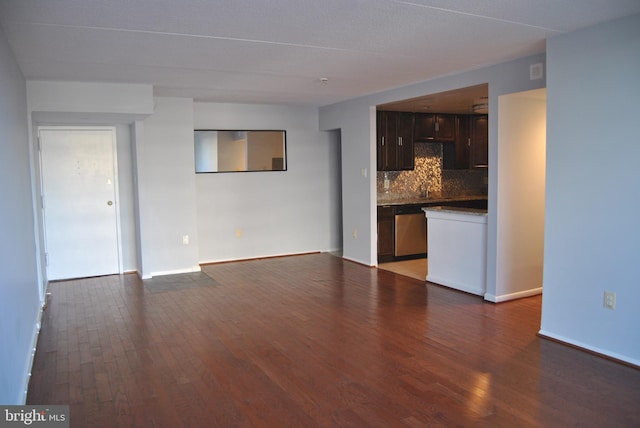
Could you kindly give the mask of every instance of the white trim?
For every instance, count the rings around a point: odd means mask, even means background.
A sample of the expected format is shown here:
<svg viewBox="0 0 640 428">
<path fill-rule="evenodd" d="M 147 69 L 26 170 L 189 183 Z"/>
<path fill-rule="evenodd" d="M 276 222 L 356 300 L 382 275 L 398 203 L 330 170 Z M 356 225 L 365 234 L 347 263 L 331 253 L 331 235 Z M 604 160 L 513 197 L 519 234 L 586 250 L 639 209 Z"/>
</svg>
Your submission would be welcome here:
<svg viewBox="0 0 640 428">
<path fill-rule="evenodd" d="M 357 259 L 349 257 L 343 256 L 341 257 L 345 260 L 346 260 L 359 264 L 370 267 L 377 267 L 377 265 L 375 264 L 370 264 L 367 262 Z"/>
<path fill-rule="evenodd" d="M 633 365 L 640 368 L 640 360 L 636 359 L 600 348 L 578 341 L 540 329 L 538 335 L 562 342 L 584 349 L 591 351 L 595 353 L 616 359 Z"/>
<path fill-rule="evenodd" d="M 435 276 L 431 275 L 427 275 L 426 280 L 427 281 L 435 284 L 444 286 L 475 295 L 480 296 L 484 295 L 484 288 L 480 287 L 475 287 L 465 284 L 449 280 Z"/>
<path fill-rule="evenodd" d="M 32 203 L 34 239 L 35 247 L 35 256 L 37 275 L 39 298 L 41 307 L 45 303 L 47 283 L 46 274 L 42 261 L 42 257 L 44 253 L 42 240 L 43 236 L 41 229 L 41 187 L 39 187 L 40 175 L 40 160 L 39 139 L 36 126 L 34 126 L 30 113 L 27 118 L 29 127 L 28 131 L 29 143 L 29 163 L 31 183 L 30 187 Z"/>
<path fill-rule="evenodd" d="M 152 272 L 151 274 L 143 276 L 141 276 L 141 279 L 149 279 L 153 277 L 160 276 L 178 274 L 187 273 L 200 272 L 202 268 L 198 265 L 193 267 L 184 269 L 171 270 L 167 271 Z"/>
<path fill-rule="evenodd" d="M 26 371 L 23 375 L 23 380 L 22 384 L 24 385 L 22 396 L 19 405 L 25 405 L 27 401 L 27 397 L 31 375 L 35 358 L 36 351 L 40 329 L 42 324 L 42 317 L 44 309 L 44 301 L 40 306 L 34 327 L 32 335 L 32 343 L 31 350 L 26 368 Z"/>
<path fill-rule="evenodd" d="M 117 154 L 117 134 L 115 126 L 87 126 L 45 125 L 38 125 L 36 128 L 35 142 L 38 155 L 38 165 L 39 187 L 36 191 L 36 195 L 42 195 L 43 186 L 42 167 L 42 152 L 40 146 L 40 132 L 49 130 L 54 131 L 108 131 L 111 135 L 111 140 L 114 176 L 114 202 L 116 206 L 115 213 L 118 262 L 118 274 L 122 274 L 124 270 L 121 228 L 120 208 Z M 45 221 L 45 208 L 40 202 L 42 238 L 44 248 L 40 250 L 45 254 L 47 253 L 47 245 Z M 44 304 L 46 290 L 41 296 L 41 304 Z M 45 278 L 43 281 L 45 288 L 49 278 Z M 44 274 L 48 276 L 47 268 L 45 265 Z"/>
<path fill-rule="evenodd" d="M 111 130 L 112 142 L 112 150 L 114 177 L 113 176 L 114 184 L 114 198 L 116 206 L 115 214 L 116 216 L 117 249 L 118 253 L 118 273 L 122 275 L 124 271 L 123 256 L 122 239 L 119 192 L 119 183 L 118 179 L 119 175 L 118 166 L 117 143 L 117 133 L 115 125 L 107 127 Z"/>
<path fill-rule="evenodd" d="M 313 254 L 330 253 L 340 251 L 343 249 L 339 248 L 338 249 L 326 251 L 314 250 L 300 252 L 290 253 L 264 254 L 264 255 L 247 257 L 229 258 L 210 260 L 203 261 L 199 261 L 200 265 L 212 264 L 228 262 L 244 261 L 248 261 L 269 258 L 285 257 L 289 256 L 306 255 Z M 360 264 L 365 264 L 362 262 L 345 258 L 346 260 L 350 260 L 356 262 Z"/>
<path fill-rule="evenodd" d="M 512 300 L 528 297 L 536 295 L 542 294 L 543 287 L 535 288 L 518 292 L 505 294 L 496 296 L 496 295 L 487 292 L 484 296 L 484 299 L 491 302 L 497 303 Z"/>
</svg>

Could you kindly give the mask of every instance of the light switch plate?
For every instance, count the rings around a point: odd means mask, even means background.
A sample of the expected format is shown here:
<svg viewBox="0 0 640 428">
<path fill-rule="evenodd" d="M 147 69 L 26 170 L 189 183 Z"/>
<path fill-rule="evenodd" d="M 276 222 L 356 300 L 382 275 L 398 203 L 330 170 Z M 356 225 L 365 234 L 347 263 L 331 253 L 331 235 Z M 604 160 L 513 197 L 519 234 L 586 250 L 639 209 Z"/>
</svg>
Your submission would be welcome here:
<svg viewBox="0 0 640 428">
<path fill-rule="evenodd" d="M 616 293 L 614 292 L 605 291 L 604 294 L 604 307 L 608 309 L 615 310 L 616 304 Z"/>
</svg>

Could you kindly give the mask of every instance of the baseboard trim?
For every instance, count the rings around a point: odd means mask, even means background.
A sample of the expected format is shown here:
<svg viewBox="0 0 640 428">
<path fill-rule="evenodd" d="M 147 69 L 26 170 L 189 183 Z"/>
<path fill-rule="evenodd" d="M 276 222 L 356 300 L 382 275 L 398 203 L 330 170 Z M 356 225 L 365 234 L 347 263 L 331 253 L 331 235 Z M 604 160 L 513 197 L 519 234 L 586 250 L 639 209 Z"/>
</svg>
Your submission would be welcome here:
<svg viewBox="0 0 640 428">
<path fill-rule="evenodd" d="M 482 296 L 484 294 L 484 290 L 479 287 L 470 286 L 466 284 L 459 283 L 442 278 L 432 275 L 427 274 L 426 281 L 443 286 L 478 296 Z"/>
<path fill-rule="evenodd" d="M 23 376 L 23 383 L 24 387 L 21 399 L 20 405 L 26 405 L 30 380 L 36 353 L 39 335 L 41 329 L 43 313 L 47 306 L 48 302 L 49 294 L 45 292 L 45 300 L 40 303 L 40 307 L 37 314 L 32 335 L 32 343 L 31 350 L 27 364 L 26 371 Z"/>
<path fill-rule="evenodd" d="M 149 279 L 153 277 L 159 276 L 179 274 L 187 273 L 200 272 L 202 268 L 198 265 L 190 268 L 164 271 L 152 272 L 150 275 L 141 277 L 143 279 Z"/>
<path fill-rule="evenodd" d="M 278 258 L 296 256 L 308 255 L 313 254 L 317 254 L 322 253 L 319 251 L 311 251 L 309 252 L 291 253 L 271 255 L 260 256 L 245 258 L 233 259 L 224 259 L 207 261 L 203 261 L 199 262 L 199 266 L 203 266 L 224 263 L 235 262 L 239 262 L 259 260 L 266 259 Z"/>
<path fill-rule="evenodd" d="M 518 292 L 505 294 L 496 296 L 496 295 L 488 293 L 484 293 L 484 299 L 491 302 L 496 303 L 518 299 L 537 295 L 542 294 L 543 289 L 540 286 L 539 288 L 531 289 Z"/>
<path fill-rule="evenodd" d="M 567 346 L 610 360 L 636 369 L 640 369 L 640 361 L 629 357 L 612 352 L 577 341 L 541 329 L 537 334 L 540 337 Z"/>
<path fill-rule="evenodd" d="M 364 266 L 372 268 L 377 267 L 376 265 L 372 265 L 368 263 L 364 262 L 360 260 L 355 259 L 343 256 L 341 258 L 347 261 L 351 262 Z"/>
</svg>

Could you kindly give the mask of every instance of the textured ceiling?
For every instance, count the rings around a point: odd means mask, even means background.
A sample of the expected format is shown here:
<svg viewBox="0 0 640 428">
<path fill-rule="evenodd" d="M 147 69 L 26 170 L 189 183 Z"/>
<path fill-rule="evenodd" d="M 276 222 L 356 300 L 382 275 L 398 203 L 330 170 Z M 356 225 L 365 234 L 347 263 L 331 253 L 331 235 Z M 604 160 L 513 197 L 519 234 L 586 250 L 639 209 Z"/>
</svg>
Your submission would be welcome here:
<svg viewBox="0 0 640 428">
<path fill-rule="evenodd" d="M 239 0 L 227 1 L 193 0 L 0 0 L 0 22 L 26 79 L 34 80 L 91 81 L 153 84 L 155 95 L 190 97 L 200 101 L 324 105 L 448 74 L 544 51 L 547 37 L 612 19 L 640 12 L 640 0 L 423 0 L 405 1 L 383 0 Z M 319 78 L 328 78 L 328 84 L 322 84 Z"/>
</svg>

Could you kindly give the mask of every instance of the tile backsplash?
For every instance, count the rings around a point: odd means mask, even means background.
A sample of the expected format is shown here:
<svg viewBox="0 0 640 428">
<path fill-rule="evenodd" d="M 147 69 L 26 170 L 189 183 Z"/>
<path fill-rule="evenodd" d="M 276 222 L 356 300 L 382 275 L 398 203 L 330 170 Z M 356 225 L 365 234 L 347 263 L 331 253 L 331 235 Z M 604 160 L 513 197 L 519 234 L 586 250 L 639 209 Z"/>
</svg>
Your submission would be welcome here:
<svg viewBox="0 0 640 428">
<path fill-rule="evenodd" d="M 395 197 L 410 197 L 423 196 L 427 186 L 429 194 L 438 194 L 452 196 L 477 195 L 487 195 L 487 168 L 480 168 L 465 170 L 442 170 L 442 143 L 416 143 L 414 147 L 415 157 L 415 169 L 408 171 L 399 171 L 377 172 L 377 191 L 379 195 L 385 195 L 384 182 L 384 177 L 386 173 L 390 183 L 388 195 Z"/>
</svg>

